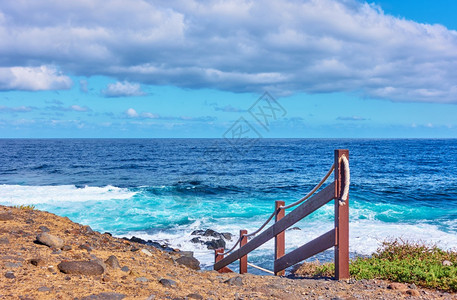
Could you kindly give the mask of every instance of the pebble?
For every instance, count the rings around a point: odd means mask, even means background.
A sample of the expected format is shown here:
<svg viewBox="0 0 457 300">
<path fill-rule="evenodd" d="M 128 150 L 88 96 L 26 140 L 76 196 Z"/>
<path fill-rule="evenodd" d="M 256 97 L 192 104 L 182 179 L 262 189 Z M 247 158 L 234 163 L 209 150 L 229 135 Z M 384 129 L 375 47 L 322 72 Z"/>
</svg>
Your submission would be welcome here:
<svg viewBox="0 0 457 300">
<path fill-rule="evenodd" d="M 204 298 L 199 294 L 195 293 L 190 293 L 192 294 L 187 295 L 187 298 L 194 299 L 198 299 L 200 300 Z"/>
<path fill-rule="evenodd" d="M 118 260 L 116 256 L 112 255 L 111 256 L 110 255 L 106 261 L 105 259 L 105 264 L 110 267 L 114 269 L 119 269 L 120 267 L 119 261 Z"/>
<path fill-rule="evenodd" d="M 410 289 L 406 291 L 406 294 L 410 295 L 414 297 L 420 297 L 420 292 L 418 290 L 414 289 Z"/>
<path fill-rule="evenodd" d="M 404 284 L 393 282 L 394 283 L 390 283 L 387 287 L 388 289 L 397 290 L 406 290 L 407 288 Z"/>
<path fill-rule="evenodd" d="M 64 245 L 64 243 L 62 239 L 58 237 L 45 232 L 38 234 L 36 238 L 38 242 L 39 242 L 52 248 L 61 249 Z"/>
<path fill-rule="evenodd" d="M 176 258 L 176 262 L 182 265 L 184 265 L 194 270 L 200 270 L 200 262 L 195 258 L 193 257 L 183 256 L 177 259 Z"/>
<path fill-rule="evenodd" d="M 177 283 L 174 281 L 170 279 L 163 279 L 165 278 L 159 280 L 159 281 L 163 286 L 168 287 L 176 287 Z"/>
<path fill-rule="evenodd" d="M 223 282 L 231 285 L 241 286 L 243 285 L 242 278 L 240 276 L 236 276 L 236 277 L 231 278 Z"/>
<path fill-rule="evenodd" d="M 0 238 L 0 244 L 5 244 L 3 245 L 9 244 L 9 241 L 7 237 L 4 237 Z"/>
<path fill-rule="evenodd" d="M 153 256 L 151 252 L 150 251 L 146 249 L 142 249 L 141 252 L 150 257 L 152 257 Z"/>
<path fill-rule="evenodd" d="M 94 261 L 62 261 L 58 266 L 59 270 L 64 273 L 69 274 L 92 275 L 99 275 L 103 274 L 104 270 L 102 266 L 98 263 Z"/>
<path fill-rule="evenodd" d="M 5 277 L 9 279 L 13 279 L 16 278 L 16 277 L 13 272 L 7 272 L 4 274 L 4 278 Z"/>
<path fill-rule="evenodd" d="M 120 300 L 125 298 L 126 296 L 126 295 L 118 293 L 110 292 L 103 292 L 105 293 L 94 294 L 80 298 L 80 300 Z"/>
<path fill-rule="evenodd" d="M 41 292 L 47 292 L 51 291 L 51 288 L 44 286 L 37 289 L 37 290 Z"/>
<path fill-rule="evenodd" d="M 145 277 L 139 277 L 134 280 L 137 282 L 148 282 L 149 280 Z"/>
<path fill-rule="evenodd" d="M 89 252 L 93 250 L 91 246 L 87 243 L 83 243 L 85 244 L 82 244 L 77 248 L 88 251 Z"/>
<path fill-rule="evenodd" d="M 62 248 L 63 251 L 68 251 L 72 250 L 72 247 L 69 245 L 64 245 Z"/>
<path fill-rule="evenodd" d="M 22 266 L 22 263 L 16 262 L 18 263 L 10 262 L 5 262 L 4 265 L 6 268 L 17 268 Z"/>
<path fill-rule="evenodd" d="M 44 226 L 39 226 L 39 229 L 43 232 L 50 232 L 50 229 L 48 227 Z"/>
<path fill-rule="evenodd" d="M 130 269 L 126 266 L 125 266 L 120 269 L 124 272 L 128 272 Z"/>
</svg>

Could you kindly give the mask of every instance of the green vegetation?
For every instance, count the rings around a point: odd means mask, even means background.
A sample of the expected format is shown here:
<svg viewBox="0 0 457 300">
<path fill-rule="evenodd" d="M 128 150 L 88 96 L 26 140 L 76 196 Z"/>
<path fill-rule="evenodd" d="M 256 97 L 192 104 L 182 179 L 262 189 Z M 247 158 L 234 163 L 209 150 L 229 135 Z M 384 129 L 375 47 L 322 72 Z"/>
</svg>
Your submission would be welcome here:
<svg viewBox="0 0 457 300">
<path fill-rule="evenodd" d="M 23 210 L 35 210 L 35 206 L 33 205 L 16 205 L 12 207 L 17 208 Z"/>
<path fill-rule="evenodd" d="M 397 240 L 389 242 L 384 242 L 380 249 L 370 257 L 366 258 L 362 257 L 357 258 L 350 263 L 350 273 L 353 278 L 358 279 L 381 279 L 404 283 L 414 283 L 419 286 L 453 292 L 457 292 L 457 252 L 449 251 L 444 251 L 435 246 L 427 246 L 422 244 L 416 243 L 405 242 L 401 240 Z M 334 275 L 334 265 L 331 263 L 322 265 L 318 263 L 307 263 L 305 267 L 301 267 L 297 270 L 297 274 L 302 275 L 314 276 L 318 277 L 323 276 L 329 277 Z"/>
</svg>

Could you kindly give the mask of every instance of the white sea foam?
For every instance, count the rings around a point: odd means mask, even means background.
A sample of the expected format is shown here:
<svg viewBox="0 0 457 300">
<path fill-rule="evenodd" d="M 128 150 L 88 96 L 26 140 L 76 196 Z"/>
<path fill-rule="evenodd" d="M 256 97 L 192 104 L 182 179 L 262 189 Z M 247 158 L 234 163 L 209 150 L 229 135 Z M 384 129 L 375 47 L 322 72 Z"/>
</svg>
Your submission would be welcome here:
<svg viewBox="0 0 457 300">
<path fill-rule="evenodd" d="M 45 186 L 32 186 L 10 185 L 0 185 L 0 203 L 10 205 L 19 205 L 40 204 L 56 202 L 80 202 L 91 201 L 118 200 L 127 199 L 133 197 L 136 193 L 124 188 L 114 187 L 115 186 L 96 187 L 86 186 L 82 188 L 78 188 L 73 185 Z"/>
</svg>

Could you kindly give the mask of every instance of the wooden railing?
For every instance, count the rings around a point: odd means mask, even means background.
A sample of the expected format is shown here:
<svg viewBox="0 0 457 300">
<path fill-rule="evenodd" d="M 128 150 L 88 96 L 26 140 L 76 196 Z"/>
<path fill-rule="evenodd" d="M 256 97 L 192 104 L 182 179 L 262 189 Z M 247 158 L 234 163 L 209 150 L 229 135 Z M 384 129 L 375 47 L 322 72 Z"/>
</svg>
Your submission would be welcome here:
<svg viewBox="0 0 457 300">
<path fill-rule="evenodd" d="M 240 274 L 246 273 L 248 264 L 247 255 L 254 250 L 275 237 L 275 244 L 274 275 L 283 275 L 286 268 L 335 246 L 335 279 L 349 279 L 349 200 L 348 196 L 349 178 L 349 150 L 335 150 L 334 163 L 334 181 L 286 215 L 285 212 L 284 201 L 275 201 L 275 223 L 254 237 L 248 243 L 246 230 L 240 230 L 240 247 L 224 257 L 224 248 L 215 249 L 215 260 L 214 269 L 222 273 L 231 271 L 227 266 L 239 259 L 240 264 Z M 334 228 L 315 239 L 294 250 L 289 253 L 285 254 L 285 230 L 332 200 L 335 200 L 335 223 Z M 343 198 L 343 190 L 346 191 Z"/>
</svg>

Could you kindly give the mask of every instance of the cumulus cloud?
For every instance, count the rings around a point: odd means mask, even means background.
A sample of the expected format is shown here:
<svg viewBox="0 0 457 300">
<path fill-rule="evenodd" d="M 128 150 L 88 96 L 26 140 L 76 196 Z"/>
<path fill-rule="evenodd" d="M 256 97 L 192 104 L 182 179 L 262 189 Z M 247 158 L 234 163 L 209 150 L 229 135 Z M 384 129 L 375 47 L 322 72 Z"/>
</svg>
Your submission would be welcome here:
<svg viewBox="0 0 457 300">
<path fill-rule="evenodd" d="M 146 94 L 141 90 L 141 88 L 140 84 L 134 83 L 130 83 L 125 81 L 123 82 L 119 82 L 108 84 L 107 88 L 106 89 L 102 91 L 105 96 L 110 97 L 121 97 L 142 96 Z"/>
<path fill-rule="evenodd" d="M 93 111 L 88 107 L 86 106 L 72 105 L 68 107 L 60 106 L 49 106 L 45 108 L 46 110 L 57 111 L 61 111 L 65 112 L 69 111 L 80 112 L 88 112 Z"/>
<path fill-rule="evenodd" d="M 71 89 L 72 81 L 69 77 L 62 74 L 54 67 L 43 65 L 38 67 L 0 67 L 0 90 L 23 90 L 30 91 L 53 90 Z"/>
<path fill-rule="evenodd" d="M 142 94 L 140 87 L 129 82 L 158 85 L 172 85 L 187 88 L 212 88 L 236 92 L 259 92 L 268 90 L 278 95 L 296 93 L 355 92 L 364 96 L 399 101 L 416 101 L 457 103 L 457 32 L 438 25 L 422 24 L 384 14 L 380 7 L 355 0 L 269 0 L 263 1 L 241 0 L 179 0 L 175 1 L 113 0 L 108 6 L 104 0 L 80 1 L 25 0 L 0 2 L 0 65 L 9 70 L 11 66 L 20 66 L 24 69 L 30 66 L 56 65 L 64 72 L 83 76 L 102 75 L 115 77 L 119 82 L 106 89 L 106 96 L 126 96 Z M 42 89 L 46 85 L 13 83 L 2 74 L 0 78 L 0 88 L 5 89 Z M 68 87 L 68 80 L 60 80 L 59 86 Z"/>
</svg>

